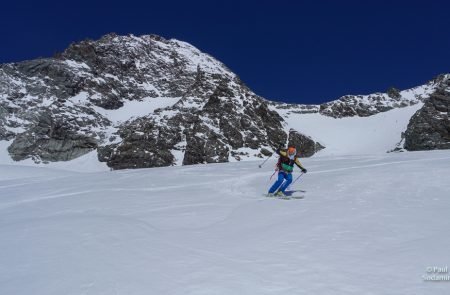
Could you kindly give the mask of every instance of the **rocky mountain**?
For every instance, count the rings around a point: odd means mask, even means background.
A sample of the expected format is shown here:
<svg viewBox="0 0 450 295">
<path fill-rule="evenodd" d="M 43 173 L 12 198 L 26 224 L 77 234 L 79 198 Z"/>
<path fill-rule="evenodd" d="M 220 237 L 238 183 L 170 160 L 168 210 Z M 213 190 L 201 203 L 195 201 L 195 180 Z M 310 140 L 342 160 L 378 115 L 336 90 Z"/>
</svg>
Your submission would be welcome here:
<svg viewBox="0 0 450 295">
<path fill-rule="evenodd" d="M 319 142 L 300 129 L 294 130 L 285 119 L 291 116 L 317 113 L 329 118 L 366 117 L 390 110 L 427 102 L 430 95 L 434 93 L 448 76 L 434 80 L 422 86 L 403 91 L 392 89 L 385 93 L 341 97 L 337 100 L 320 105 L 300 105 L 271 102 L 257 95 L 242 82 L 239 77 L 220 62 L 187 43 L 172 39 L 168 40 L 156 35 L 132 36 L 120 36 L 111 33 L 98 40 L 87 40 L 72 44 L 63 52 L 53 57 L 0 65 L 0 143 L 6 143 L 9 156 L 16 161 L 31 159 L 35 162 L 69 161 L 91 152 L 97 153 L 98 159 L 114 169 L 153 167 L 234 161 L 266 156 L 281 143 L 295 144 L 303 156 L 310 156 L 324 148 L 324 144 Z"/>
<path fill-rule="evenodd" d="M 68 49 L 54 57 L 0 65 L 0 140 L 9 141 L 8 153 L 15 160 L 32 159 L 36 162 L 71 160 L 94 150 L 98 150 L 98 158 L 114 169 L 165 166 L 176 164 L 186 164 L 223 162 L 251 157 L 261 157 L 278 145 L 287 141 L 289 135 L 283 124 L 283 120 L 276 111 L 270 110 L 266 100 L 256 95 L 233 73 L 221 63 L 187 43 L 176 40 L 169 40 L 153 35 L 139 36 L 120 36 L 109 34 L 96 41 L 88 40 L 72 44 Z M 159 107 L 152 106 L 153 101 L 159 101 Z"/>
</svg>

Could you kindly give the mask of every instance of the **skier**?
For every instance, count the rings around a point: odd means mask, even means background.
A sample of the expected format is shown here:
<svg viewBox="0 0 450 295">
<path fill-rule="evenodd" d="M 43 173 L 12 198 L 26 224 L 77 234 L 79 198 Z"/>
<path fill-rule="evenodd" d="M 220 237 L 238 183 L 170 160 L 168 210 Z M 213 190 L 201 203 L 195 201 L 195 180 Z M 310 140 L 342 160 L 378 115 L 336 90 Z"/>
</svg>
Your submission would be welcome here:
<svg viewBox="0 0 450 295">
<path fill-rule="evenodd" d="M 280 146 L 275 152 L 280 156 L 277 164 L 278 174 L 278 179 L 272 186 L 269 190 L 268 195 L 270 197 L 275 196 L 279 196 L 284 197 L 286 188 L 292 183 L 292 172 L 295 164 L 300 168 L 303 173 L 307 173 L 307 169 L 303 167 L 298 159 L 296 148 L 290 145 L 287 150 L 282 150 Z M 283 182 L 286 178 L 286 180 L 283 184 Z"/>
</svg>

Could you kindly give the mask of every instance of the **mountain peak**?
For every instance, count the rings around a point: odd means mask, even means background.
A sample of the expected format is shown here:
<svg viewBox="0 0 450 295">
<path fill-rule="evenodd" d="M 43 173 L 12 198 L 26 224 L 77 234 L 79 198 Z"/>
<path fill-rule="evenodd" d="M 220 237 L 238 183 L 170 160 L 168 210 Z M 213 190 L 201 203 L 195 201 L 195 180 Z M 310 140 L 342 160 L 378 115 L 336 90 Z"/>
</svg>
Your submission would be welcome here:
<svg viewBox="0 0 450 295">
<path fill-rule="evenodd" d="M 246 158 L 263 157 L 260 151 L 270 149 L 287 140 L 287 133 L 282 125 L 283 119 L 275 112 L 269 109 L 265 100 L 256 95 L 240 81 L 238 77 L 220 62 L 187 43 L 173 39 L 169 40 L 155 35 L 145 35 L 141 36 L 108 34 L 97 40 L 86 40 L 72 44 L 57 58 L 37 60 L 8 65 L 7 70 L 0 72 L 0 80 L 8 89 L 2 87 L 0 104 L 8 112 L 0 127 L 2 139 L 13 140 L 8 150 L 14 160 L 32 158 L 36 161 L 52 161 L 69 160 L 93 150 L 98 150 L 99 159 L 115 169 L 202 163 L 221 162 Z"/>
</svg>

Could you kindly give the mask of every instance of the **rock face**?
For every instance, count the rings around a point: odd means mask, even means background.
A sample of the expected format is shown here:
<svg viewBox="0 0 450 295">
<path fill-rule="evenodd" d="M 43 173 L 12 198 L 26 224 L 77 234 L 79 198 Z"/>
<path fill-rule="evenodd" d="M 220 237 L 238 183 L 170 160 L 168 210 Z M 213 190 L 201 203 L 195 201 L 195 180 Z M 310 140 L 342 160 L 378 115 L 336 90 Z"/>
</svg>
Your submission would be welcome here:
<svg viewBox="0 0 450 295">
<path fill-rule="evenodd" d="M 153 35 L 139 36 L 120 36 L 109 34 L 96 41 L 88 40 L 73 44 L 63 52 L 55 57 L 0 65 L 0 140 L 12 141 L 8 149 L 10 156 L 15 160 L 32 159 L 36 162 L 44 161 L 67 161 L 97 149 L 99 161 L 104 161 L 113 169 L 156 167 L 180 164 L 214 163 L 262 156 L 288 138 L 283 120 L 276 111 L 269 109 L 268 101 L 256 95 L 233 73 L 218 61 L 187 43 L 176 40 L 169 40 Z M 161 104 L 156 107 L 151 105 L 156 98 Z"/>
<path fill-rule="evenodd" d="M 22 160 L 31 157 L 37 161 L 40 159 L 44 161 L 66 161 L 74 159 L 91 151 L 97 147 L 97 141 L 93 138 L 81 133 L 77 133 L 76 130 L 72 129 L 70 124 L 66 124 L 65 118 L 55 118 L 49 113 L 41 113 L 39 118 L 37 118 L 35 125 L 29 127 L 27 131 L 19 134 L 8 148 L 11 156 L 14 160 Z"/>
<path fill-rule="evenodd" d="M 171 107 L 158 110 L 153 114 L 133 121 L 120 127 L 120 135 L 122 142 L 108 146 L 110 154 L 106 156 L 109 166 L 114 168 L 135 167 L 144 167 L 167 166 L 176 161 L 170 152 L 175 150 L 177 154 L 184 153 L 182 164 L 186 165 L 202 163 L 210 163 L 227 162 L 231 156 L 238 159 L 249 155 L 248 149 L 252 149 L 258 154 L 262 145 L 268 147 L 275 147 L 278 142 L 286 142 L 287 136 L 281 125 L 282 120 L 278 113 L 269 110 L 266 104 L 243 85 L 237 85 L 230 89 L 227 83 L 219 83 L 201 103 L 201 107 L 195 104 L 198 97 L 185 97 Z M 242 96 L 244 100 L 237 99 Z"/>
<path fill-rule="evenodd" d="M 291 129 L 289 133 L 289 138 L 288 145 L 290 146 L 294 146 L 301 157 L 309 157 L 313 155 L 317 152 L 325 148 L 325 147 L 320 144 L 321 143 L 316 142 L 311 138 L 310 137 L 296 131 L 297 130 Z"/>
<path fill-rule="evenodd" d="M 409 122 L 408 127 L 405 133 L 405 149 L 412 151 L 422 150 L 445 149 L 450 149 L 450 122 L 449 118 L 450 112 L 450 78 L 443 82 L 443 83 L 441 88 L 431 95 L 422 108 L 415 113 Z"/>
</svg>

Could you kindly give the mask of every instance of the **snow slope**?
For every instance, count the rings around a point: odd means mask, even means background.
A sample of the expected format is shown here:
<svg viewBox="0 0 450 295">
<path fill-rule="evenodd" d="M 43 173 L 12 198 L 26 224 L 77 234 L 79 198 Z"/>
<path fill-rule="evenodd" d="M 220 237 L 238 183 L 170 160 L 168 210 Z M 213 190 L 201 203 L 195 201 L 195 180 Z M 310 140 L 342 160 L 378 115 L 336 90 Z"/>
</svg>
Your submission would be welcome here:
<svg viewBox="0 0 450 295">
<path fill-rule="evenodd" d="M 118 124 L 130 120 L 134 118 L 145 116 L 154 112 L 156 109 L 169 107 L 175 104 L 175 103 L 181 99 L 178 97 L 147 97 L 139 101 L 128 101 L 124 102 L 124 106 L 118 109 L 114 110 L 108 110 L 98 107 L 93 107 L 96 111 L 113 122 L 114 124 Z"/>
<path fill-rule="evenodd" d="M 260 170 L 254 162 L 246 162 L 106 172 L 84 173 L 46 168 L 0 165 L 0 294 L 30 295 L 95 294 L 307 294 L 450 294 L 450 282 L 425 282 L 422 276 L 427 274 L 427 267 L 450 265 L 450 218 L 450 187 L 448 183 L 450 151 L 431 151 L 361 156 L 327 156 L 305 159 L 303 163 L 310 171 L 293 188 L 305 198 L 289 201 L 264 198 L 260 195 L 268 188 L 274 162 L 269 162 Z"/>
<path fill-rule="evenodd" d="M 392 150 L 401 138 L 401 133 L 405 131 L 412 115 L 423 106 L 422 102 L 415 105 L 402 108 L 396 108 L 386 112 L 382 112 L 368 117 L 357 117 L 334 118 L 317 113 L 305 114 L 297 114 L 281 109 L 276 109 L 285 119 L 287 124 L 285 129 L 293 128 L 311 137 L 326 147 L 326 148 L 318 153 L 318 155 L 353 155 L 386 153 L 387 151 Z"/>
</svg>

